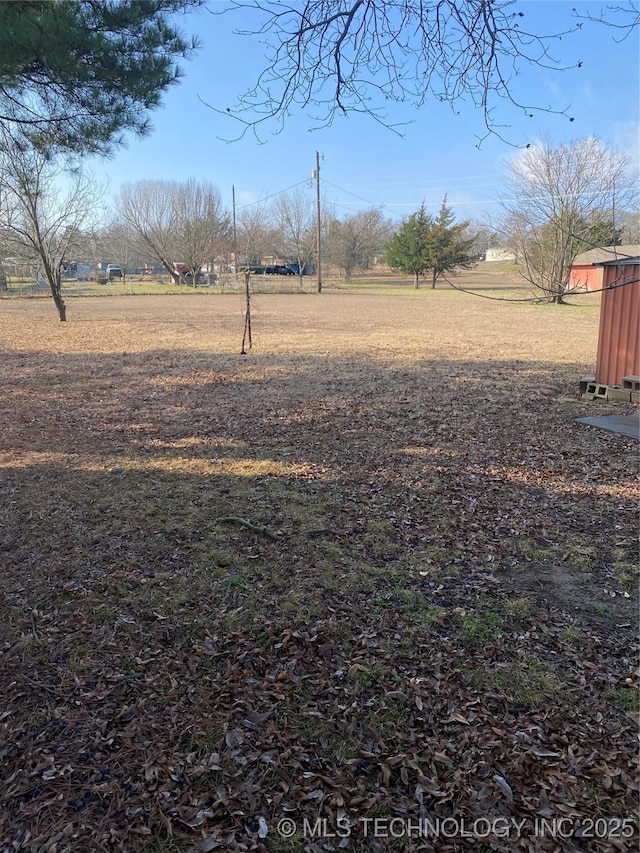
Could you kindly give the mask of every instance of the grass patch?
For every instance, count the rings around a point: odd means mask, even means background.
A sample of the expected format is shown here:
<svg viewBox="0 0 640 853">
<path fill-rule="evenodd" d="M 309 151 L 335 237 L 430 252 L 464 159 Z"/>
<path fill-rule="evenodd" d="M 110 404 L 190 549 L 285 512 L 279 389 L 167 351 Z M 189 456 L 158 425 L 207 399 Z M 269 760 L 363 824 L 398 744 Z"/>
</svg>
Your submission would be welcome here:
<svg viewBox="0 0 640 853">
<path fill-rule="evenodd" d="M 464 637 L 469 641 L 475 644 L 479 644 L 487 642 L 494 641 L 500 637 L 502 633 L 502 618 L 499 613 L 492 609 L 485 609 L 478 612 L 457 616 L 456 620 L 460 626 Z"/>
<path fill-rule="evenodd" d="M 306 848 L 307 841 L 301 832 L 296 832 L 289 838 L 284 837 L 276 832 L 269 834 L 265 840 L 267 850 L 271 853 L 299 853 Z M 311 826 L 315 825 L 312 821 Z"/>
<path fill-rule="evenodd" d="M 246 587 L 249 582 L 246 576 L 242 574 L 235 574 L 229 576 L 223 580 L 223 587 L 230 590 L 236 588 L 241 588 Z"/>
<path fill-rule="evenodd" d="M 151 828 L 150 834 L 145 841 L 145 853 L 187 853 L 192 845 L 186 841 L 180 841 L 174 838 L 169 837 L 167 831 L 164 827 L 156 826 Z"/>
<path fill-rule="evenodd" d="M 489 671 L 469 673 L 469 682 L 474 689 L 499 691 L 509 698 L 515 705 L 530 708 L 538 708 L 546 701 L 560 696 L 564 688 L 563 682 L 558 676 L 552 666 L 533 655 L 523 655 L 503 664 L 496 665 Z"/>
<path fill-rule="evenodd" d="M 527 598 L 507 599 L 503 604 L 503 609 L 505 614 L 517 619 L 524 619 L 529 615 L 531 608 L 531 604 Z"/>
<path fill-rule="evenodd" d="M 631 686 L 627 687 L 622 687 L 608 691 L 606 697 L 612 706 L 621 711 L 634 711 L 640 709 L 640 695 L 638 689 Z"/>
<path fill-rule="evenodd" d="M 570 643 L 577 643 L 581 641 L 583 637 L 583 633 L 580 629 L 573 626 L 567 626 L 562 629 L 561 635 L 564 640 Z"/>
<path fill-rule="evenodd" d="M 612 570 L 618 584 L 623 591 L 630 592 L 637 590 L 640 577 L 640 565 L 629 561 L 624 550 L 617 547 L 614 552 L 614 558 Z"/>
</svg>

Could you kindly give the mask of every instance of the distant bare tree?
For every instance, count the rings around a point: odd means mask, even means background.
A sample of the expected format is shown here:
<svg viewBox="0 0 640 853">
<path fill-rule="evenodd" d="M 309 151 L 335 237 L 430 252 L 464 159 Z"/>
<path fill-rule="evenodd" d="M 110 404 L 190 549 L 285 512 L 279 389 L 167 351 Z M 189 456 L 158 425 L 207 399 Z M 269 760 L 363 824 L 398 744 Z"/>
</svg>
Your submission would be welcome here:
<svg viewBox="0 0 640 853">
<path fill-rule="evenodd" d="M 247 266 L 258 265 L 261 261 L 262 256 L 267 253 L 269 228 L 269 212 L 263 205 L 252 205 L 240 211 L 237 224 L 238 252 L 239 256 Z"/>
<path fill-rule="evenodd" d="M 298 188 L 288 193 L 283 193 L 277 197 L 272 210 L 273 229 L 270 237 L 273 254 L 289 262 L 296 263 L 299 267 L 301 280 L 305 268 L 315 257 L 317 250 L 315 215 L 315 207 L 307 192 L 302 188 Z"/>
<path fill-rule="evenodd" d="M 102 192 L 78 166 L 73 172 L 66 171 L 46 153 L 5 139 L 0 148 L 0 228 L 7 236 L 11 253 L 35 263 L 48 283 L 61 321 L 66 321 L 66 306 L 62 293 L 62 278 L 70 252 L 79 250 L 78 235 L 82 233 L 81 229 L 94 215 Z M 60 183 L 66 183 L 66 190 L 61 189 Z"/>
<path fill-rule="evenodd" d="M 510 177 L 506 186 L 507 200 L 502 203 L 504 215 L 501 230 L 516 255 L 524 277 L 536 288 L 547 301 L 562 304 L 568 291 L 571 266 L 577 254 L 594 246 L 610 244 L 612 239 L 617 240 L 617 233 L 612 226 L 614 207 L 631 208 L 637 201 L 637 177 L 631 169 L 630 158 L 609 148 L 596 138 L 589 137 L 555 147 L 547 140 L 520 152 L 509 164 Z"/>
<path fill-rule="evenodd" d="M 489 248 L 498 248 L 502 247 L 504 237 L 497 232 L 488 216 L 486 221 L 478 219 L 471 219 L 469 224 L 470 232 L 475 234 L 474 253 L 478 258 L 483 258 Z"/>
<path fill-rule="evenodd" d="M 615 215 L 615 221 L 616 225 L 622 228 L 622 242 L 626 244 L 640 244 L 640 212 L 618 211 Z"/>
<path fill-rule="evenodd" d="M 116 218 L 111 222 L 96 235 L 96 247 L 103 260 L 116 263 L 122 269 L 122 282 L 126 285 L 127 271 L 138 254 L 134 233 L 128 223 L 122 219 Z"/>
<path fill-rule="evenodd" d="M 177 240 L 177 249 L 181 261 L 187 269 L 191 283 L 195 286 L 198 273 L 207 261 L 212 267 L 218 255 L 225 255 L 229 244 L 231 224 L 229 215 L 223 208 L 219 189 L 209 182 L 198 182 L 191 179 L 185 182 L 172 186 L 176 216 Z"/>
<path fill-rule="evenodd" d="M 393 225 L 385 218 L 379 209 L 371 208 L 354 214 L 342 220 L 332 218 L 327 224 L 324 246 L 326 260 L 339 267 L 347 281 L 351 280 L 354 271 L 369 269 L 373 264 L 375 256 L 384 254 L 385 244 L 393 232 Z"/>
<path fill-rule="evenodd" d="M 122 190 L 119 207 L 122 217 L 134 233 L 137 246 L 140 252 L 153 258 L 162 265 L 177 284 L 181 279 L 181 273 L 174 267 L 177 262 L 182 263 L 188 272 L 191 283 L 195 283 L 197 274 L 205 263 L 215 257 L 216 247 L 223 240 L 228 241 L 230 226 L 229 215 L 223 210 L 218 189 L 210 182 L 198 182 L 192 179 L 184 182 L 166 181 L 146 181 L 125 185 Z"/>
<path fill-rule="evenodd" d="M 159 181 L 142 181 L 134 184 L 125 184 L 121 191 L 118 207 L 122 217 L 135 236 L 136 245 L 140 253 L 153 259 L 163 266 L 175 283 L 179 282 L 179 274 L 175 268 L 178 228 L 178 217 L 174 202 L 171 182 Z"/>
</svg>

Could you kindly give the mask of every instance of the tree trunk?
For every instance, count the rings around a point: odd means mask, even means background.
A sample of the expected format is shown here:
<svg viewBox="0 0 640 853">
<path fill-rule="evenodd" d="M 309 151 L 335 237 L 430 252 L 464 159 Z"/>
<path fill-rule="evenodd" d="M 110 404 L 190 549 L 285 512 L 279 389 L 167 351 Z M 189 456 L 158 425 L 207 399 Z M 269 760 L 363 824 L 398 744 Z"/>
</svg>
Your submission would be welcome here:
<svg viewBox="0 0 640 853">
<path fill-rule="evenodd" d="M 8 291 L 8 284 L 6 271 L 0 262 L 0 291 Z"/>
<path fill-rule="evenodd" d="M 168 261 L 161 259 L 162 265 L 169 275 L 170 279 L 169 284 L 172 280 L 175 285 L 181 284 L 181 277 L 172 265 Z"/>
<path fill-rule="evenodd" d="M 567 291 L 566 285 L 562 282 L 558 282 L 555 286 L 553 292 L 552 303 L 562 305 L 566 304 L 564 297 Z"/>
<path fill-rule="evenodd" d="M 414 286 L 417 290 L 419 287 L 419 273 L 415 273 L 415 279 Z"/>
<path fill-rule="evenodd" d="M 61 283 L 58 276 L 56 276 L 56 281 L 52 283 L 50 282 L 52 294 L 59 316 L 60 322 L 66 322 L 66 305 L 62 297 L 61 288 Z"/>
<path fill-rule="evenodd" d="M 435 289 L 436 285 L 437 273 L 435 269 L 434 268 L 432 275 L 432 289 Z"/>
<path fill-rule="evenodd" d="M 53 266 L 46 262 L 44 264 L 44 271 L 49 284 L 53 299 L 58 312 L 60 321 L 66 323 L 66 305 L 62 296 L 62 274 L 60 266 Z"/>
</svg>

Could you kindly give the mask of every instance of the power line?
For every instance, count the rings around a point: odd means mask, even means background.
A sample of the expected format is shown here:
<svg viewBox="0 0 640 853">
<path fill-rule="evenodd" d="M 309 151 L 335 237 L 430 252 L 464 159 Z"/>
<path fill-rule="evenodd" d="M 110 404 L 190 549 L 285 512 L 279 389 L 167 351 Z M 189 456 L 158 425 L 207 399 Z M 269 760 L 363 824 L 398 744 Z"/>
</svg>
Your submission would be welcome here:
<svg viewBox="0 0 640 853">
<path fill-rule="evenodd" d="M 395 211 L 390 211 L 386 209 L 385 205 L 377 205 L 370 201 L 350 191 L 336 185 L 324 179 L 324 183 L 340 191 L 352 196 L 358 200 L 367 204 L 373 207 L 377 207 L 394 216 L 402 217 L 402 214 Z M 343 207 L 348 210 L 350 209 L 343 203 L 332 201 L 331 204 Z"/>
<path fill-rule="evenodd" d="M 350 191 L 336 185 L 326 179 L 323 179 L 324 184 L 328 185 L 340 191 L 352 196 L 358 200 L 365 203 L 370 204 L 374 207 L 374 203 Z"/>
<path fill-rule="evenodd" d="M 266 196 L 254 202 L 248 203 L 236 209 L 238 210 L 242 210 L 256 205 L 261 204 L 270 199 L 296 188 L 301 185 L 308 183 L 308 179 L 304 179 L 286 188 Z"/>
<path fill-rule="evenodd" d="M 373 187 L 380 186 L 418 186 L 430 183 L 450 183 L 458 181 L 474 180 L 495 177 L 503 177 L 505 173 L 491 173 L 479 175 L 465 176 L 459 176 L 451 178 L 445 178 L 441 177 L 424 179 L 411 181 L 375 182 L 371 182 L 364 185 Z"/>
</svg>

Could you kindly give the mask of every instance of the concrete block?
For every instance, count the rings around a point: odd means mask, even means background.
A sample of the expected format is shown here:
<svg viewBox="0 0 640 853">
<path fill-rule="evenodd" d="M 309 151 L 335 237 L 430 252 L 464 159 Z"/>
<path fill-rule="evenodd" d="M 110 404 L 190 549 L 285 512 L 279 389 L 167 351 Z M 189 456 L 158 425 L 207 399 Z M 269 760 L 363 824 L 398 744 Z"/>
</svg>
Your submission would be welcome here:
<svg viewBox="0 0 640 853">
<path fill-rule="evenodd" d="M 630 402 L 637 404 L 640 404 L 640 391 L 631 391 L 630 394 L 630 398 L 631 396 Z"/>
<path fill-rule="evenodd" d="M 628 389 L 632 391 L 639 392 L 640 390 L 640 376 L 627 376 L 623 378 L 623 388 Z"/>
<path fill-rule="evenodd" d="M 608 386 L 607 389 L 606 399 L 610 401 L 630 402 L 631 397 L 631 393 L 630 389 L 619 386 Z"/>
<path fill-rule="evenodd" d="M 586 393 L 601 398 L 605 399 L 607 394 L 607 390 L 608 386 L 597 383 L 589 383 L 586 389 Z"/>
</svg>

